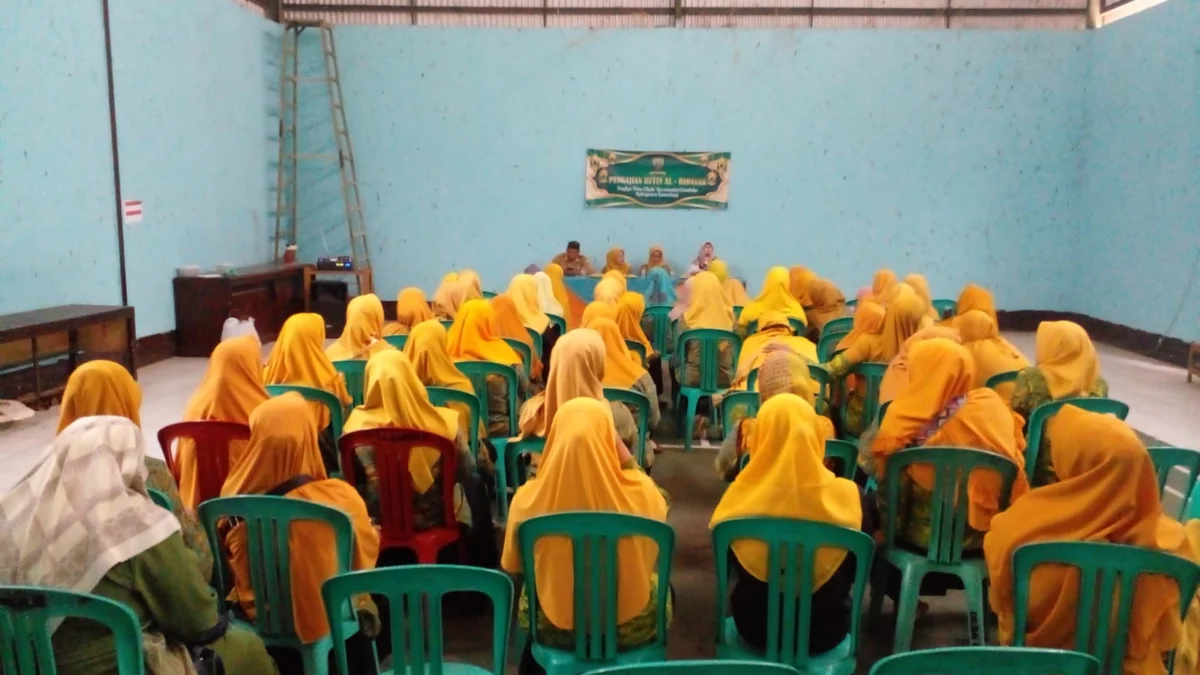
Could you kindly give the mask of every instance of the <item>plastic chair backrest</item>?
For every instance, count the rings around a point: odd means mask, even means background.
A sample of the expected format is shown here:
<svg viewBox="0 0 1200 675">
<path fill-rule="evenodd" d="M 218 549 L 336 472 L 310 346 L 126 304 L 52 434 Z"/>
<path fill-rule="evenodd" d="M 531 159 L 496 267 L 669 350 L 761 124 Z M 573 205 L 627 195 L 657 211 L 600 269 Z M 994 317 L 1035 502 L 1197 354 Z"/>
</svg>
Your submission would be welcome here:
<svg viewBox="0 0 1200 675">
<path fill-rule="evenodd" d="M 585 675 L 694 675 L 698 673 L 705 675 L 799 675 L 799 671 L 791 667 L 780 664 L 747 661 L 721 660 L 719 661 L 673 661 L 658 663 L 648 663 L 608 668 L 591 671 Z"/>
<path fill-rule="evenodd" d="M 869 423 L 877 418 L 880 407 L 880 389 L 888 364 L 872 362 L 862 362 L 855 365 L 848 371 L 846 375 L 858 375 L 864 378 L 866 384 L 863 419 Z M 845 408 L 845 401 L 842 410 L 844 420 Z"/>
<path fill-rule="evenodd" d="M 817 394 L 818 400 L 829 400 L 829 393 L 830 375 L 828 370 L 822 365 L 810 363 L 808 367 L 810 377 L 818 383 L 819 387 Z"/>
<path fill-rule="evenodd" d="M 483 299 L 491 299 L 497 296 L 497 293 L 490 291 L 481 291 L 481 295 Z"/>
<path fill-rule="evenodd" d="M 530 346 L 519 340 L 514 338 L 502 338 L 508 345 L 521 356 L 523 365 L 526 373 L 531 377 L 533 373 L 533 350 Z"/>
<path fill-rule="evenodd" d="M 1168 553 L 1139 547 L 1097 542 L 1048 542 L 1022 545 L 1013 553 L 1014 646 L 1025 646 L 1031 574 L 1038 565 L 1053 564 L 1078 568 L 1080 584 L 1076 620 L 1075 651 L 1092 655 L 1101 663 L 1101 673 L 1122 674 L 1131 620 L 1134 586 L 1138 576 L 1148 574 L 1165 576 L 1175 581 L 1185 602 L 1180 603 L 1181 618 L 1185 618 L 1200 578 L 1200 566 L 1185 558 Z M 1120 606 L 1114 608 L 1114 592 L 1119 589 Z M 1173 651 L 1168 662 L 1173 663 Z"/>
<path fill-rule="evenodd" d="M 658 577 L 655 646 L 665 649 L 667 638 L 667 612 L 671 567 L 676 537 L 672 527 L 663 522 L 626 514 L 594 512 L 568 512 L 531 518 L 518 526 L 517 536 L 525 569 L 525 588 L 531 613 L 537 609 L 537 576 L 533 567 L 535 543 L 544 536 L 568 539 L 572 547 L 572 567 L 574 595 L 575 659 L 587 661 L 609 661 L 617 656 L 618 543 L 622 538 L 645 537 L 654 541 L 658 548 L 656 568 Z M 538 643 L 537 620 L 530 616 L 530 640 Z"/>
<path fill-rule="evenodd" d="M 344 411 L 341 402 L 335 394 L 319 388 L 297 385 L 266 385 L 265 388 L 268 394 L 273 397 L 289 392 L 299 393 L 306 400 L 323 404 L 328 409 L 330 416 L 330 428 L 335 440 L 341 436 L 344 423 Z"/>
<path fill-rule="evenodd" d="M 617 402 L 634 406 L 636 410 L 635 419 L 637 427 L 637 447 L 633 449 L 639 465 L 645 467 L 645 456 L 648 437 L 648 424 L 651 402 L 645 395 L 638 391 L 613 387 L 604 387 L 604 397 L 611 402 Z"/>
<path fill-rule="evenodd" d="M 560 335 L 565 335 L 568 330 L 566 321 L 564 317 L 558 315 L 547 313 L 547 317 L 550 319 L 551 323 L 559 327 Z"/>
<path fill-rule="evenodd" d="M 337 371 L 343 375 L 347 390 L 353 399 L 352 406 L 362 406 L 365 395 L 365 374 L 366 360 L 362 359 L 332 361 L 333 365 Z"/>
<path fill-rule="evenodd" d="M 164 492 L 151 488 L 147 488 L 147 492 L 152 502 L 158 506 L 169 511 L 173 510 L 171 501 L 168 495 Z"/>
<path fill-rule="evenodd" d="M 1040 405 L 1031 412 L 1027 427 L 1027 443 L 1025 465 L 1027 473 L 1032 477 L 1036 471 L 1038 457 L 1046 423 L 1066 405 L 1071 405 L 1093 413 L 1113 414 L 1124 421 L 1129 411 L 1129 405 L 1114 399 L 1095 397 L 1077 397 L 1057 400 Z"/>
<path fill-rule="evenodd" d="M 757 381 L 759 370 L 759 368 L 753 368 L 748 375 L 747 378 L 746 391 L 757 391 Z"/>
<path fill-rule="evenodd" d="M 489 390 L 487 384 L 487 376 L 498 376 L 505 380 L 507 388 L 509 430 L 505 437 L 515 436 L 519 433 L 518 424 L 518 413 L 519 401 L 518 378 L 515 368 L 510 365 L 484 361 L 456 361 L 455 366 L 470 380 L 480 402 L 481 415 L 486 419 L 490 419 L 490 412 L 488 406 Z"/>
<path fill-rule="evenodd" d="M 444 674 L 444 641 L 443 600 L 447 594 L 465 592 L 482 593 L 490 599 L 493 615 L 491 672 L 495 675 L 504 675 L 511 613 L 514 591 L 511 579 L 500 571 L 453 565 L 410 565 L 346 573 L 327 580 L 321 590 L 326 608 L 343 606 L 357 596 L 369 594 L 386 596 L 391 621 L 384 620 L 383 625 L 391 627 L 392 658 L 397 667 L 393 671 L 439 675 Z M 345 641 L 348 637 L 341 619 L 336 613 L 329 612 L 329 622 L 340 674 L 349 672 Z"/>
<path fill-rule="evenodd" d="M 743 406 L 747 409 L 743 419 L 755 417 L 760 406 L 760 394 L 755 391 L 738 391 L 736 392 L 729 392 L 722 398 L 720 406 L 723 432 L 723 437 L 727 439 L 737 434 L 733 414 L 736 408 Z"/>
<path fill-rule="evenodd" d="M 676 353 L 686 355 L 688 343 L 697 342 L 699 349 L 699 366 L 700 380 L 697 388 L 705 392 L 715 392 L 723 390 L 719 385 L 719 347 L 722 342 L 730 342 L 732 349 L 732 363 L 736 365 L 741 349 L 741 339 L 735 332 L 718 329 L 692 329 L 683 332 L 678 336 L 676 344 Z M 685 359 L 680 358 L 679 362 L 683 363 Z"/>
<path fill-rule="evenodd" d="M 305 551 L 290 551 L 289 536 L 292 524 L 306 521 L 326 524 L 334 533 L 337 562 L 336 574 L 349 571 L 353 544 L 353 531 L 350 518 L 341 510 L 314 502 L 277 496 L 254 495 L 217 498 L 200 503 L 197 516 L 205 529 L 215 560 L 224 560 L 221 543 L 223 539 L 218 537 L 218 521 L 223 518 L 239 518 L 246 529 L 247 555 L 256 611 L 254 623 L 256 633 L 263 638 L 295 638 L 294 613 L 291 587 L 293 562 L 303 564 Z M 214 588 L 229 588 L 232 581 L 225 578 L 225 565 L 217 564 L 214 568 Z M 224 611 L 225 597 L 218 593 L 218 608 Z"/>
<path fill-rule="evenodd" d="M 962 551 L 970 501 L 968 497 L 969 476 L 974 470 L 992 471 L 1000 476 L 1002 483 L 999 510 L 1007 508 L 1012 486 L 1018 471 L 1016 464 L 1002 456 L 988 451 L 951 447 L 923 447 L 899 451 L 889 457 L 886 466 L 886 503 L 885 544 L 890 547 L 896 546 L 896 528 L 902 472 L 912 465 L 918 464 L 931 465 L 935 475 L 930 505 L 930 535 L 927 558 L 931 562 L 939 564 L 958 564 L 962 562 Z"/>
<path fill-rule="evenodd" d="M 837 345 L 850 331 L 824 331 L 818 342 L 817 348 L 818 354 L 818 358 L 821 363 L 828 363 L 831 359 Z"/>
<path fill-rule="evenodd" d="M 846 304 L 847 308 L 852 309 L 850 310 L 856 309 L 858 302 L 856 298 L 851 300 L 847 300 L 845 304 Z"/>
<path fill-rule="evenodd" d="M 504 460 L 506 471 L 506 477 L 512 484 L 508 487 L 517 488 L 523 485 L 527 479 L 527 473 L 525 469 L 525 464 L 519 461 L 521 457 L 542 453 L 546 442 L 544 438 L 531 436 L 504 444 Z"/>
<path fill-rule="evenodd" d="M 876 424 L 881 424 L 892 402 L 889 401 L 880 405 L 878 411 L 876 418 Z"/>
<path fill-rule="evenodd" d="M 405 334 L 403 335 L 394 335 L 384 336 L 383 339 L 386 343 L 398 349 L 403 350 L 407 342 L 409 336 Z"/>
<path fill-rule="evenodd" d="M 454 321 L 449 319 L 441 319 L 439 321 L 446 330 L 449 331 L 453 325 Z"/>
<path fill-rule="evenodd" d="M 626 339 L 625 344 L 630 351 L 639 355 L 643 367 L 648 366 L 648 356 L 646 347 L 642 343 L 635 340 L 630 340 Z"/>
<path fill-rule="evenodd" d="M 123 604 L 100 596 L 43 587 L 21 586 L 0 586 L 0 671 L 9 675 L 53 675 L 57 671 L 49 623 L 52 619 L 75 618 L 89 620 L 103 625 L 112 633 L 115 643 L 117 675 L 142 675 L 144 668 L 141 624 L 131 609 Z"/>
<path fill-rule="evenodd" d="M 1099 675 L 1099 663 L 1091 656 L 1072 651 L 1048 649 L 1013 647 L 957 647 L 924 650 L 892 655 L 878 661 L 871 669 L 870 675 L 957 675 L 965 672 L 974 675 Z"/>
<path fill-rule="evenodd" d="M 545 355 L 544 350 L 543 338 L 542 334 L 531 328 L 526 328 L 527 332 L 529 335 L 533 344 L 533 348 L 540 359 L 544 359 Z"/>
<path fill-rule="evenodd" d="M 672 321 L 668 318 L 673 306 L 667 305 L 654 305 L 645 308 L 643 316 L 652 319 L 652 330 L 649 336 L 655 351 L 661 354 L 667 354 L 672 346 L 669 339 Z"/>
<path fill-rule="evenodd" d="M 847 333 L 852 329 L 854 317 L 850 316 L 848 317 L 841 317 L 827 321 L 822 328 L 821 335 L 822 337 L 827 334 L 836 332 Z"/>
<path fill-rule="evenodd" d="M 740 317 L 745 306 L 733 306 L 734 321 L 736 322 L 740 320 Z"/>
<path fill-rule="evenodd" d="M 950 299 L 933 299 L 932 302 L 933 307 L 940 317 L 945 318 L 949 316 L 953 316 L 957 310 L 957 304 L 956 300 Z"/>
<path fill-rule="evenodd" d="M 839 477 L 853 480 L 856 474 L 859 450 L 857 445 L 848 441 L 833 439 L 826 439 L 824 446 L 825 459 L 833 458 L 841 461 L 840 470 L 836 473 Z"/>
<path fill-rule="evenodd" d="M 767 641 L 765 657 L 768 661 L 787 664 L 803 671 L 810 660 L 809 645 L 811 622 L 822 618 L 812 616 L 813 574 L 816 553 L 822 548 L 843 549 L 853 555 L 855 563 L 855 580 L 852 592 L 849 656 L 854 657 L 858 649 L 863 600 L 875 547 L 872 537 L 857 530 L 820 522 L 781 518 L 745 518 L 720 522 L 711 531 L 717 575 L 717 634 L 721 636 L 729 605 L 729 594 L 726 587 L 729 579 L 729 549 L 738 540 L 759 540 L 768 547 L 766 610 Z"/>
<path fill-rule="evenodd" d="M 174 442 L 184 437 L 191 440 L 196 444 L 195 460 L 200 497 L 202 501 L 220 496 L 221 489 L 229 471 L 229 444 L 238 441 L 249 441 L 251 431 L 247 425 L 233 422 L 217 421 L 193 421 L 173 423 L 162 428 L 156 436 L 168 467 L 173 475 L 177 475 L 173 448 Z M 209 447 L 223 446 L 223 451 L 208 452 Z"/>
<path fill-rule="evenodd" d="M 473 456 L 477 461 L 480 443 L 479 434 L 481 415 L 481 410 L 479 398 L 472 394 L 459 390 L 446 387 L 427 386 L 426 391 L 429 399 L 432 404 L 439 407 L 447 407 L 451 404 L 460 404 L 468 408 L 469 419 L 467 424 L 469 443 Z"/>
<path fill-rule="evenodd" d="M 1161 501 L 1171 471 L 1177 466 L 1187 473 L 1186 490 L 1182 491 L 1183 497 L 1179 511 L 1174 516 L 1179 517 L 1189 512 L 1190 500 L 1200 474 L 1200 451 L 1175 447 L 1156 446 L 1147 448 L 1156 470 L 1159 493 Z"/>
<path fill-rule="evenodd" d="M 794 336 L 802 336 L 806 334 L 807 328 L 804 321 L 795 317 L 789 317 L 788 320 Z"/>
<path fill-rule="evenodd" d="M 1012 371 L 1007 371 L 995 374 L 988 379 L 985 384 L 986 388 L 994 389 L 1002 384 L 1013 382 L 1015 381 L 1020 371 L 1014 370 Z"/>
<path fill-rule="evenodd" d="M 379 521 L 381 549 L 407 545 L 417 533 L 414 504 L 416 493 L 413 487 L 409 463 L 411 453 L 418 448 L 427 448 L 440 452 L 441 485 L 430 487 L 442 490 L 443 522 L 442 528 L 457 528 L 454 498 L 458 464 L 458 453 L 453 441 L 425 431 L 409 429 L 376 428 L 352 432 L 340 438 L 339 446 L 346 482 L 356 486 L 355 449 L 361 446 L 368 446 L 374 449 L 374 460 L 379 487 Z"/>
</svg>

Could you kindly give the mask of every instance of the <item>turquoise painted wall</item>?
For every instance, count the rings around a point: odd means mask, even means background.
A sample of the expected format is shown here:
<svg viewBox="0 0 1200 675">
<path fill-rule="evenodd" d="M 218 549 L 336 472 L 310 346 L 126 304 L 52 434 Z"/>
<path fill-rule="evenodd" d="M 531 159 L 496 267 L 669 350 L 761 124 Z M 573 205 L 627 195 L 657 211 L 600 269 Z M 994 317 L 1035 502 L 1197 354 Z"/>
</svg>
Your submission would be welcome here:
<svg viewBox="0 0 1200 675">
<path fill-rule="evenodd" d="M 804 262 L 851 291 L 881 265 L 926 272 L 938 296 L 951 296 L 968 280 L 993 286 L 1001 307 L 1063 308 L 1075 267 L 1062 259 L 1077 224 L 1084 171 L 1080 162 L 1089 43 L 1087 33 L 954 31 L 624 30 L 584 31 L 347 27 L 338 31 L 345 95 L 357 154 L 379 293 L 389 296 L 411 282 L 431 289 L 447 269 L 470 267 L 481 271 L 486 287 L 501 289 L 513 273 L 533 261 L 543 263 L 573 238 L 582 241 L 586 253 L 600 258 L 607 247 L 620 244 L 639 263 L 651 243 L 663 243 L 675 264 L 685 264 L 708 239 L 756 286 L 769 265 Z M 724 212 L 589 210 L 582 205 L 584 151 L 589 147 L 731 151 L 734 159 L 731 207 Z M 345 226 L 338 221 L 321 235 L 301 239 L 303 256 L 345 252 Z"/>
<path fill-rule="evenodd" d="M 1074 254 L 1083 262 L 1072 307 L 1088 315 L 1187 340 L 1200 340 L 1200 146 L 1200 2 L 1194 0 L 1172 0 L 1096 32 L 1087 96 L 1090 124 L 1085 147 L 1086 175 L 1079 247 Z"/>
</svg>

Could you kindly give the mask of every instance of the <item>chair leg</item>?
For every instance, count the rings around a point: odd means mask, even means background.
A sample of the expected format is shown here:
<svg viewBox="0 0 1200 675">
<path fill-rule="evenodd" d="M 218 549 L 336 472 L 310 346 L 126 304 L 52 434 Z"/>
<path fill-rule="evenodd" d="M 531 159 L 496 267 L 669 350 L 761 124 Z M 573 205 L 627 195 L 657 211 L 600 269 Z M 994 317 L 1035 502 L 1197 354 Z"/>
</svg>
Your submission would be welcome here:
<svg viewBox="0 0 1200 675">
<path fill-rule="evenodd" d="M 304 645 L 299 650 L 302 660 L 305 675 L 328 675 L 328 655 L 326 651 L 319 648 L 320 642 L 313 645 Z"/>
<path fill-rule="evenodd" d="M 900 597 L 896 605 L 896 623 L 894 639 L 893 653 L 901 653 L 910 651 L 919 599 L 921 581 L 924 575 L 923 570 L 916 566 L 906 566 L 901 571 L 902 578 L 901 582 Z"/>
<path fill-rule="evenodd" d="M 689 393 L 686 397 L 687 403 L 686 415 L 683 422 L 685 445 L 685 452 L 691 452 L 692 448 L 692 425 L 696 412 L 698 396 L 694 396 Z"/>
<path fill-rule="evenodd" d="M 870 594 L 869 617 L 873 622 L 878 620 L 882 612 L 883 601 L 886 594 L 888 578 L 892 566 L 878 554 L 873 563 Z"/>
<path fill-rule="evenodd" d="M 967 626 L 971 646 L 986 646 L 986 620 L 984 592 L 984 580 L 982 572 L 978 567 L 969 566 L 964 568 L 960 577 L 963 581 L 964 591 L 967 607 Z"/>
<path fill-rule="evenodd" d="M 507 468 L 507 447 L 508 439 L 492 440 L 497 450 L 497 459 L 495 463 L 495 475 L 497 499 L 497 514 L 499 522 L 503 523 L 507 521 L 508 505 L 508 496 L 507 491 L 508 487 Z"/>
</svg>

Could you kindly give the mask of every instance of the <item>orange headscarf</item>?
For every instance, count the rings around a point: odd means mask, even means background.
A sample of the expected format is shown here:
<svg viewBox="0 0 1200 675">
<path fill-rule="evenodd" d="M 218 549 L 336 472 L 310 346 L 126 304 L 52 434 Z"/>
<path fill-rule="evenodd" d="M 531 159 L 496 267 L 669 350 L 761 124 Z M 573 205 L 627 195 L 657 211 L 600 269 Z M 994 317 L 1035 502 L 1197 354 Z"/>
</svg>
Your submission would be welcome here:
<svg viewBox="0 0 1200 675">
<path fill-rule="evenodd" d="M 584 328 L 589 328 L 597 332 L 602 338 L 605 348 L 605 361 L 603 380 L 603 385 L 628 389 L 648 372 L 641 366 L 640 357 L 629 350 L 616 323 L 610 319 L 598 318 L 586 324 Z"/>
<path fill-rule="evenodd" d="M 885 268 L 881 268 L 875 272 L 872 283 L 871 294 L 871 300 L 881 305 L 886 306 L 894 298 L 898 281 L 896 275 L 891 269 Z"/>
<path fill-rule="evenodd" d="M 384 315 L 382 303 L 375 294 L 364 294 L 356 297 L 348 303 L 346 326 L 338 340 L 324 351 L 330 361 L 357 359 L 365 359 L 376 353 L 395 349 L 382 339 Z"/>
<path fill-rule="evenodd" d="M 735 278 L 729 276 L 727 264 L 722 260 L 717 259 L 710 262 L 708 271 L 716 275 L 722 286 L 726 301 L 731 307 L 739 306 L 743 307 L 751 302 L 742 282 Z"/>
<path fill-rule="evenodd" d="M 105 415 L 124 417 L 140 427 L 140 408 L 142 396 L 139 386 L 124 366 L 108 360 L 98 360 L 85 363 L 76 368 L 70 375 L 61 401 L 58 433 L 82 417 Z"/>
<path fill-rule="evenodd" d="M 403 351 L 410 362 L 417 377 L 426 387 L 433 386 L 450 388 L 474 395 L 474 389 L 470 380 L 458 370 L 447 351 L 447 330 L 437 321 L 428 321 L 417 325 L 411 333 Z M 466 405 L 459 403 L 451 403 L 449 407 L 459 413 L 460 428 L 466 433 L 469 429 L 470 411 Z"/>
<path fill-rule="evenodd" d="M 450 356 L 456 360 L 467 360 L 488 361 L 508 365 L 522 365 L 524 360 L 499 336 L 495 335 L 493 327 L 494 312 L 490 303 L 483 300 L 472 300 L 462 306 L 448 334 L 447 349 Z"/>
<path fill-rule="evenodd" d="M 346 388 L 344 378 L 335 369 L 323 349 L 325 334 L 324 320 L 318 313 L 300 313 L 287 319 L 271 352 L 264 370 L 263 384 L 285 384 L 307 386 L 325 390 L 336 395 L 344 405 L 353 401 Z M 329 425 L 329 413 L 323 404 L 315 402 L 308 404 L 317 417 L 321 429 Z"/>
<path fill-rule="evenodd" d="M 851 331 L 838 342 L 837 349 L 845 349 L 856 342 L 861 337 L 871 335 L 877 335 L 882 332 L 886 315 L 886 311 L 883 306 L 871 301 L 865 301 L 858 304 L 855 311 Z"/>
<path fill-rule="evenodd" d="M 815 328 L 819 333 L 830 320 L 846 316 L 846 302 L 843 294 L 830 280 L 815 278 L 808 285 L 808 296 L 812 304 L 806 312 L 809 326 Z"/>
<path fill-rule="evenodd" d="M 803 266 L 792 266 L 789 271 L 789 290 L 793 297 L 805 308 L 813 306 L 813 302 L 810 295 L 809 286 L 812 281 L 817 278 L 815 273 Z"/>
<path fill-rule="evenodd" d="M 261 346 L 254 336 L 242 336 L 221 342 L 213 351 L 205 377 L 189 402 L 183 417 L 184 421 L 212 420 L 248 424 L 252 412 L 269 398 L 262 383 Z M 174 467 L 182 503 L 187 510 L 193 510 L 199 505 L 201 498 L 196 461 L 197 446 L 191 439 L 181 439 L 177 446 Z M 235 465 L 246 448 L 247 442 L 233 442 L 228 445 L 229 465 Z M 225 443 L 214 447 L 204 446 L 200 452 L 226 452 Z"/>
<path fill-rule="evenodd" d="M 383 335 L 408 335 L 417 324 L 435 318 L 430 308 L 423 291 L 415 287 L 409 287 L 402 290 L 397 296 L 396 311 L 397 321 L 384 326 Z"/>
<path fill-rule="evenodd" d="M 560 265 L 551 263 L 543 270 L 551 279 L 554 296 L 563 309 L 565 319 L 569 330 L 578 326 L 585 302 L 566 287 L 564 279 L 564 271 Z"/>
<path fill-rule="evenodd" d="M 1014 627 L 1013 553 L 1024 544 L 1055 541 L 1101 541 L 1172 553 L 1192 558 L 1183 526 L 1162 513 L 1153 461 L 1135 432 L 1127 424 L 1112 416 L 1093 413 L 1068 405 L 1049 421 L 1047 431 L 1053 449 L 1053 468 L 1060 481 L 1034 490 L 994 518 L 983 544 L 991 582 L 990 603 L 999 616 L 999 639 L 1002 644 L 1012 644 Z M 1164 577 L 1145 575 L 1136 580 L 1125 661 L 1121 673 L 1164 674 L 1162 654 L 1178 646 L 1181 629 L 1178 586 Z M 1077 607 L 1080 601 L 1079 571 L 1056 564 L 1035 567 L 1030 582 L 1026 646 L 1074 650 Z"/>
<path fill-rule="evenodd" d="M 541 375 L 543 365 L 532 338 L 521 320 L 517 307 L 512 298 L 508 294 L 495 296 L 490 302 L 493 311 L 492 334 L 502 339 L 506 338 L 515 339 L 529 346 L 533 359 L 531 377 L 536 379 Z"/>
<path fill-rule="evenodd" d="M 624 249 L 617 247 L 609 249 L 606 255 L 606 263 L 602 271 L 604 273 L 615 271 L 623 275 L 629 275 L 631 272 L 631 268 L 628 262 L 623 260 L 618 263 L 618 259 L 624 254 Z"/>
<path fill-rule="evenodd" d="M 517 317 L 523 326 L 534 330 L 539 333 L 544 333 L 550 322 L 549 317 L 540 309 L 537 292 L 537 283 L 533 276 L 528 274 L 515 275 L 511 281 L 506 294 L 512 301 Z"/>
<path fill-rule="evenodd" d="M 592 321 L 599 318 L 606 318 L 615 320 L 617 315 L 617 309 L 612 305 L 598 301 L 594 301 L 588 304 L 583 313 L 581 319 L 580 326 L 585 327 Z"/>
<path fill-rule="evenodd" d="M 1041 322 L 1038 328 L 1036 340 L 1037 358 L 1037 367 L 1044 375 L 1051 394 L 1054 399 L 1085 395 L 1093 389 L 1100 374 L 1100 368 L 1094 347 L 1086 331 L 1079 325 L 1069 321 Z"/>
<path fill-rule="evenodd" d="M 546 389 L 529 400 L 521 409 L 519 427 L 523 436 L 546 436 L 558 410 L 569 400 L 582 397 L 604 400 L 602 380 L 605 374 L 606 350 L 603 338 L 594 330 L 583 328 L 569 332 L 558 340 L 547 378 Z"/>
<path fill-rule="evenodd" d="M 956 329 L 939 326 L 933 326 L 918 331 L 903 343 L 899 353 L 889 363 L 879 389 L 879 398 L 881 404 L 892 400 L 908 387 L 910 379 L 908 356 L 913 345 L 925 340 L 940 338 L 948 339 L 959 344 L 963 343 L 961 337 Z"/>
<path fill-rule="evenodd" d="M 458 274 L 451 272 L 444 276 L 433 294 L 431 305 L 436 317 L 453 320 L 456 314 L 456 306 L 453 300 Z"/>
<path fill-rule="evenodd" d="M 642 317 L 645 309 L 645 299 L 642 294 L 633 292 L 626 292 L 619 300 L 615 316 L 615 320 L 620 329 L 624 339 L 631 340 L 638 342 L 644 346 L 648 356 L 653 352 L 652 344 L 645 334 L 641 324 Z"/>
<path fill-rule="evenodd" d="M 904 283 L 911 287 L 921 298 L 927 304 L 927 313 L 934 321 L 941 319 L 933 305 L 931 292 L 928 281 L 924 275 L 913 273 L 907 275 L 904 280 Z"/>
<path fill-rule="evenodd" d="M 522 560 L 516 535 L 521 523 L 537 516 L 580 511 L 629 514 L 665 522 L 668 510 L 665 500 L 649 477 L 638 469 L 622 469 L 619 458 L 611 449 L 618 443 L 611 407 L 607 403 L 585 397 L 568 400 L 551 424 L 537 477 L 517 490 L 511 506 L 502 560 L 502 568 L 511 574 L 536 574 L 539 605 L 552 625 L 564 630 L 574 629 L 573 553 L 570 542 L 560 537 L 545 538 L 535 545 L 533 561 Z M 650 584 L 658 553 L 652 541 L 644 538 L 628 538 L 618 542 L 617 565 L 617 622 L 622 624 L 642 612 L 650 598 Z M 552 366 L 559 363 L 557 346 Z M 592 331 L 574 331 L 562 339 L 578 334 Z"/>
<path fill-rule="evenodd" d="M 291 392 L 263 401 L 249 417 L 251 437 L 243 453 L 237 458 L 231 457 L 230 470 L 221 490 L 221 497 L 252 494 L 266 494 L 285 481 L 300 475 L 307 475 L 321 481 L 327 478 L 317 439 L 315 419 L 309 411 L 307 403 L 298 393 Z"/>
<path fill-rule="evenodd" d="M 974 284 L 969 284 L 961 291 L 956 304 L 956 317 L 972 310 L 981 310 L 988 314 L 994 321 L 998 322 L 994 298 L 991 292 Z"/>
<path fill-rule="evenodd" d="M 983 387 L 991 376 L 1010 371 L 1018 371 L 1029 367 L 1030 363 L 1016 347 L 1000 336 L 995 321 L 983 311 L 971 310 L 956 317 L 954 324 L 961 336 L 963 345 L 971 354 L 976 367 L 975 387 Z M 1003 399 L 1008 401 L 1015 385 L 1010 382 L 1000 386 L 996 389 Z"/>
<path fill-rule="evenodd" d="M 853 362 L 890 362 L 899 352 L 904 342 L 921 328 L 926 318 L 925 305 L 918 295 L 905 285 L 901 284 L 892 291 L 893 299 L 886 308 L 883 328 L 878 335 L 867 334 L 853 342 L 847 349 L 846 355 Z"/>
<path fill-rule="evenodd" d="M 892 401 L 871 448 L 877 476 L 885 476 L 886 462 L 895 453 L 912 446 L 949 446 L 985 450 L 1005 457 L 1016 464 L 1018 472 L 1009 497 L 1014 501 L 1030 489 L 1024 472 L 1024 450 L 1023 419 L 1011 411 L 1005 402 L 990 389 L 972 389 L 974 370 L 970 356 L 962 346 L 950 340 L 936 338 L 914 344 L 908 358 L 913 374 L 907 388 Z M 971 502 L 967 522 L 977 531 L 986 532 L 1000 507 L 1002 482 L 995 473 L 977 470 L 969 479 L 968 495 Z M 926 490 L 933 490 L 934 469 L 927 465 L 912 465 L 907 471 L 912 480 Z M 952 411 L 946 420 L 938 420 L 948 410 Z M 935 430 L 926 438 L 922 439 L 932 426 Z"/>
</svg>

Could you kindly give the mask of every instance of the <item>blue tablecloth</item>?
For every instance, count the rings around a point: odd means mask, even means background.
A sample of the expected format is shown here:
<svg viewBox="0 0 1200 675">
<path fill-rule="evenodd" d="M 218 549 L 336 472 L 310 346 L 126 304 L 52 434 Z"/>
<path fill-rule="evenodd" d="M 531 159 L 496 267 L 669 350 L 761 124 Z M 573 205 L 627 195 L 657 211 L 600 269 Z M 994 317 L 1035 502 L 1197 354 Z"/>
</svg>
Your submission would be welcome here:
<svg viewBox="0 0 1200 675">
<path fill-rule="evenodd" d="M 586 302 L 590 302 L 593 298 L 594 289 L 602 277 L 593 276 L 589 277 L 564 277 L 566 287 Z M 628 291 L 640 293 L 644 295 L 649 288 L 650 282 L 647 277 L 626 277 Z M 672 278 L 671 283 L 673 287 L 680 283 L 680 279 Z"/>
</svg>

